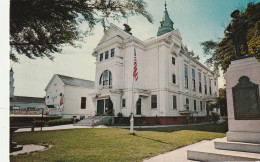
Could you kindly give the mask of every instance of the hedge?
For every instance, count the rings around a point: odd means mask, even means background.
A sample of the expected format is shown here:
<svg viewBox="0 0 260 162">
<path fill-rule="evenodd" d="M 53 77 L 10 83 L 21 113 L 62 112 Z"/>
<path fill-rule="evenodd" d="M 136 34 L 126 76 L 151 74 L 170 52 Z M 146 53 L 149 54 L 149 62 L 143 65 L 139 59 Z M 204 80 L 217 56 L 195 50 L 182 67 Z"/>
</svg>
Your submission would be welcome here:
<svg viewBox="0 0 260 162">
<path fill-rule="evenodd" d="M 35 127 L 39 127 L 50 126 L 63 125 L 68 124 L 72 124 L 73 122 L 73 120 L 71 119 L 55 119 L 53 120 L 46 121 L 42 120 L 35 120 L 34 125 L 35 123 Z"/>
</svg>

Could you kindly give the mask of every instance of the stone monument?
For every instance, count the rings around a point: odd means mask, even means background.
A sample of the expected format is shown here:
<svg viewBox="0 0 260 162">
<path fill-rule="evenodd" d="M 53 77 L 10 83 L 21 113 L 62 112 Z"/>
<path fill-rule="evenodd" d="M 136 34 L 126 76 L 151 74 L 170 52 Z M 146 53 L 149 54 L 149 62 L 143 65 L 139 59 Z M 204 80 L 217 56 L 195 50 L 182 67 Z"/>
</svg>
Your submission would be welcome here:
<svg viewBox="0 0 260 162">
<path fill-rule="evenodd" d="M 230 66 L 227 71 L 225 75 L 226 81 L 227 99 L 228 115 L 229 131 L 227 133 L 227 140 L 230 141 L 256 143 L 260 144 L 260 98 L 259 94 L 260 80 L 260 63 L 253 57 L 232 61 Z"/>
<path fill-rule="evenodd" d="M 245 19 L 239 18 L 239 11 L 236 10 L 231 13 L 232 20 L 225 32 L 229 34 L 233 39 L 234 49 L 236 56 L 236 60 L 232 61 L 225 74 L 228 115 L 228 130 L 226 139 L 219 139 L 208 142 L 208 143 L 194 149 L 188 150 L 188 159 L 192 160 L 205 161 L 260 161 L 260 89 L 260 63 L 255 57 L 248 57 L 246 34 L 244 28 Z M 240 52 L 239 44 L 242 41 L 246 55 L 242 56 Z"/>
</svg>

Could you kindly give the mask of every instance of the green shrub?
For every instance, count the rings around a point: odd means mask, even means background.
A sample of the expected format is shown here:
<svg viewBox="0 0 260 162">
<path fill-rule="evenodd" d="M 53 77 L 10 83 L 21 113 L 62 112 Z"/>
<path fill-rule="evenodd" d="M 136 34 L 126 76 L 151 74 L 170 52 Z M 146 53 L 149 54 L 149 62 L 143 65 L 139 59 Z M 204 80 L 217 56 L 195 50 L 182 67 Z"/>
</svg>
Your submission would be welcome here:
<svg viewBox="0 0 260 162">
<path fill-rule="evenodd" d="M 50 126 L 61 125 L 68 124 L 72 124 L 72 120 L 70 119 L 55 119 L 53 120 L 48 120 L 50 121 L 46 122 L 46 126 Z"/>
<path fill-rule="evenodd" d="M 223 123 L 228 123 L 228 117 L 227 116 L 223 116 L 222 119 Z"/>
<path fill-rule="evenodd" d="M 118 118 L 118 123 L 120 124 L 124 123 L 124 120 L 122 112 L 120 112 L 117 114 Z"/>
<path fill-rule="evenodd" d="M 112 120 L 114 119 L 110 118 L 109 117 L 108 124 L 109 125 L 111 126 L 112 124 Z"/>
<path fill-rule="evenodd" d="M 219 114 L 214 112 L 212 112 L 210 116 L 211 121 L 215 124 L 217 123 L 217 122 L 220 118 Z"/>
<path fill-rule="evenodd" d="M 123 116 L 122 112 L 120 112 L 116 115 L 120 118 L 123 118 Z"/>
<path fill-rule="evenodd" d="M 45 127 L 50 126 L 61 125 L 68 124 L 72 124 L 73 120 L 71 119 L 55 119 L 53 120 L 46 121 L 42 120 L 35 120 L 34 123 L 35 127 Z"/>
<path fill-rule="evenodd" d="M 44 127 L 46 123 L 46 121 L 42 120 L 35 120 L 34 122 L 34 126 L 37 127 Z"/>
</svg>

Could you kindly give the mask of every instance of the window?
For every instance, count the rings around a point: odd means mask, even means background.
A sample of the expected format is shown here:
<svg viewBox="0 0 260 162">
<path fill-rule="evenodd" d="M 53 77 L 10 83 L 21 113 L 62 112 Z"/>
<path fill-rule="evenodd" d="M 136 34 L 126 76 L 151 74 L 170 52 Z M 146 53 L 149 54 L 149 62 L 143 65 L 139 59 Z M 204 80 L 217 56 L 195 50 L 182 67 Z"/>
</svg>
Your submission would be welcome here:
<svg viewBox="0 0 260 162">
<path fill-rule="evenodd" d="M 196 100 L 194 100 L 194 110 L 196 110 Z"/>
<path fill-rule="evenodd" d="M 216 80 L 215 82 L 215 87 L 216 85 Z"/>
<path fill-rule="evenodd" d="M 81 109 L 85 109 L 86 107 L 86 97 L 81 97 Z"/>
<path fill-rule="evenodd" d="M 202 101 L 200 101 L 200 106 L 201 112 L 203 110 Z"/>
<path fill-rule="evenodd" d="M 101 75 L 100 77 L 99 84 L 103 86 L 111 86 L 112 84 L 112 75 L 111 71 L 107 70 L 105 70 Z"/>
<path fill-rule="evenodd" d="M 186 98 L 186 105 L 187 105 L 186 109 L 189 110 L 189 100 L 190 99 Z"/>
<path fill-rule="evenodd" d="M 197 90 L 196 89 L 195 78 L 195 69 L 192 69 L 192 77 L 193 91 Z"/>
<path fill-rule="evenodd" d="M 115 49 L 113 49 L 115 48 L 111 49 L 111 57 L 114 57 Z"/>
<path fill-rule="evenodd" d="M 186 64 L 184 69 L 185 77 L 185 88 L 188 88 L 188 66 Z"/>
<path fill-rule="evenodd" d="M 206 76 L 204 74 L 204 82 L 205 86 L 204 84 L 205 94 L 207 94 L 207 85 Z"/>
<path fill-rule="evenodd" d="M 212 94 L 211 83 L 211 79 L 209 79 L 209 94 L 211 95 Z"/>
<path fill-rule="evenodd" d="M 126 101 L 126 99 L 122 99 L 122 107 L 125 107 Z"/>
<path fill-rule="evenodd" d="M 186 98 L 186 104 L 189 105 L 189 100 L 190 99 Z"/>
<path fill-rule="evenodd" d="M 202 73 L 198 72 L 199 80 L 199 93 L 202 93 L 202 87 L 201 78 L 201 74 Z"/>
<path fill-rule="evenodd" d="M 60 96 L 62 96 L 62 93 L 60 93 Z"/>
<path fill-rule="evenodd" d="M 46 97 L 49 98 L 49 96 Z"/>
<path fill-rule="evenodd" d="M 176 58 L 172 57 L 172 64 L 175 65 L 175 59 Z"/>
<path fill-rule="evenodd" d="M 103 77 L 103 85 L 108 85 L 109 79 L 109 74 L 107 70 L 105 72 L 104 70 Z"/>
<path fill-rule="evenodd" d="M 100 56 L 100 61 L 103 61 L 103 53 L 101 53 Z"/>
<path fill-rule="evenodd" d="M 105 59 L 108 59 L 109 53 L 109 51 L 106 51 L 105 54 Z"/>
<path fill-rule="evenodd" d="M 177 109 L 177 102 L 176 97 L 177 96 L 173 95 L 173 109 Z"/>
<path fill-rule="evenodd" d="M 174 73 L 172 76 L 172 83 L 176 84 L 176 77 Z"/>
<path fill-rule="evenodd" d="M 157 95 L 151 95 L 151 108 L 157 108 Z"/>
</svg>

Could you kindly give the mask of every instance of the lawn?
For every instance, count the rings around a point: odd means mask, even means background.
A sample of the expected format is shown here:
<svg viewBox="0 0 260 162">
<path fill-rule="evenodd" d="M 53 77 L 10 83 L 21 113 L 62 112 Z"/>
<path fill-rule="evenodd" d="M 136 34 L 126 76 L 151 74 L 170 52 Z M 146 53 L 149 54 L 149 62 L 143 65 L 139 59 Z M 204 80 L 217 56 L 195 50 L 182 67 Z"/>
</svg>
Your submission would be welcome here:
<svg viewBox="0 0 260 162">
<path fill-rule="evenodd" d="M 135 130 L 136 136 L 130 135 L 128 129 L 111 128 L 97 129 L 98 128 L 62 130 L 55 131 L 35 132 L 14 133 L 14 140 L 20 144 L 29 144 L 46 143 L 53 144 L 54 147 L 46 151 L 23 155 L 13 156 L 10 157 L 11 161 L 79 161 L 140 161 L 145 158 L 150 157 L 176 149 L 205 139 L 212 139 L 220 137 L 224 137 L 227 130 L 227 125 L 217 125 L 207 124 L 209 125 L 191 126 L 178 126 L 162 128 L 139 129 Z"/>
</svg>

